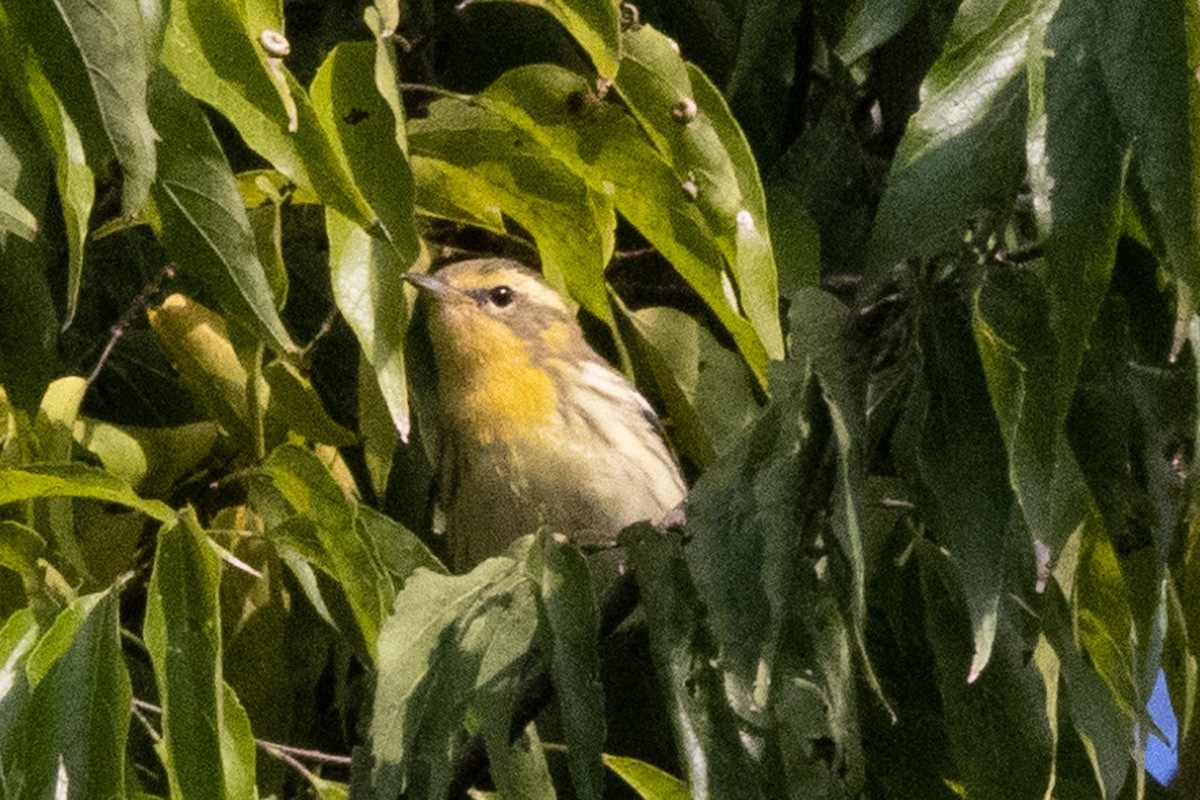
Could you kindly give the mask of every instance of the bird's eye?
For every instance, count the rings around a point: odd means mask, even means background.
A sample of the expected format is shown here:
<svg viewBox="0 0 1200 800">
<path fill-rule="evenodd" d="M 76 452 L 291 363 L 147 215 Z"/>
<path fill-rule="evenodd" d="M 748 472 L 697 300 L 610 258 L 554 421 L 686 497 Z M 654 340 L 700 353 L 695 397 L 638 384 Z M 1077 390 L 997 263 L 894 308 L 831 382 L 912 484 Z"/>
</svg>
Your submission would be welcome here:
<svg viewBox="0 0 1200 800">
<path fill-rule="evenodd" d="M 512 303 L 515 298 L 513 290 L 508 286 L 501 285 L 490 290 L 487 296 L 489 301 L 495 306 L 501 308 L 508 306 Z"/>
</svg>

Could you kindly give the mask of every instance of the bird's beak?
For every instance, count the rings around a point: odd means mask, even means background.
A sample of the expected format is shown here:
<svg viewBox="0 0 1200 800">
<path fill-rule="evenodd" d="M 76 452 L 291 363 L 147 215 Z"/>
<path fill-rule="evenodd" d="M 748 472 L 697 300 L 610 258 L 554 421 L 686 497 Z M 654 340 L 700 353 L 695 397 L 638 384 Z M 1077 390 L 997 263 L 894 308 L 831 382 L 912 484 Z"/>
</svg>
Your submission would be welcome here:
<svg viewBox="0 0 1200 800">
<path fill-rule="evenodd" d="M 437 299 L 442 299 L 448 296 L 453 290 L 445 281 L 435 275 L 424 273 L 408 272 L 401 275 L 404 279 L 415 285 L 421 292 L 427 293 Z"/>
</svg>

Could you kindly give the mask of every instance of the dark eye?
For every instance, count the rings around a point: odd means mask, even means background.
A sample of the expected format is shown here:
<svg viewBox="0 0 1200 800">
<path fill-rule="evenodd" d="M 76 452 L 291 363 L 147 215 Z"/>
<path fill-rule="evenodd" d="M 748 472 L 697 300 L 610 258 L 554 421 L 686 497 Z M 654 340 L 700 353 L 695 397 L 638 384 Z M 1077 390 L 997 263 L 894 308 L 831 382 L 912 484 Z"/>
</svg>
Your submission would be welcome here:
<svg viewBox="0 0 1200 800">
<path fill-rule="evenodd" d="M 501 308 L 505 307 L 511 304 L 515 297 L 513 290 L 510 287 L 502 285 L 494 288 L 489 291 L 487 296 L 489 301 L 495 306 Z"/>
</svg>

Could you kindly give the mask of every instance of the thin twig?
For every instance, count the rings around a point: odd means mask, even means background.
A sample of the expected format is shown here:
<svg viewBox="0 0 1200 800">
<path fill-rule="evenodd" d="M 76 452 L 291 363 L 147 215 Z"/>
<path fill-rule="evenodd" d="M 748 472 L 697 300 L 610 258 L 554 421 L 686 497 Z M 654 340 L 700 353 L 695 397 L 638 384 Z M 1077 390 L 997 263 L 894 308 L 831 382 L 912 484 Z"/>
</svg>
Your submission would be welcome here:
<svg viewBox="0 0 1200 800">
<path fill-rule="evenodd" d="M 140 701 L 135 698 L 131 704 L 131 713 L 143 726 L 154 743 L 157 744 L 161 742 L 162 737 L 140 711 L 139 705 Z"/>
<path fill-rule="evenodd" d="M 166 265 L 152 281 L 146 285 L 126 310 L 122 314 L 115 325 L 110 329 L 110 337 L 103 350 L 97 362 L 87 379 L 89 385 L 93 383 L 106 363 L 118 341 L 122 338 L 136 316 L 142 312 L 149 303 L 152 297 L 159 292 L 165 280 L 174 278 L 176 271 L 175 265 L 171 263 Z"/>
<path fill-rule="evenodd" d="M 351 766 L 352 757 L 327 753 L 321 751 L 297 747 L 255 738 L 255 744 L 266 752 L 292 766 L 302 773 L 308 779 L 320 779 L 306 768 L 298 759 L 306 759 L 313 762 L 342 766 Z M 135 697 L 131 701 L 131 711 L 146 728 L 150 736 L 157 742 L 161 741 L 161 736 L 144 716 L 143 711 L 161 715 L 164 711 L 161 707 Z"/>
</svg>

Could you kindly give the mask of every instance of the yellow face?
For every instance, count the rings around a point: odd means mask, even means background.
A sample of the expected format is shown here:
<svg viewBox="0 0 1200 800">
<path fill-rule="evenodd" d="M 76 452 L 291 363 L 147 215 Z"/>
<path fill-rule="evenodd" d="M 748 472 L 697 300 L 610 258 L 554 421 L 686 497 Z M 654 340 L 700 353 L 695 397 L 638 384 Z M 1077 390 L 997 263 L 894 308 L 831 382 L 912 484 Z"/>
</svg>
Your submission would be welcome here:
<svg viewBox="0 0 1200 800">
<path fill-rule="evenodd" d="M 559 295 L 532 272 L 510 261 L 491 259 L 460 262 L 431 275 L 408 275 L 430 300 L 429 330 L 438 366 L 439 398 L 442 412 L 460 433 L 483 443 L 519 435 L 536 436 L 556 411 L 560 399 L 554 376 L 545 369 L 550 359 L 595 358 L 585 344 L 571 311 Z"/>
</svg>

